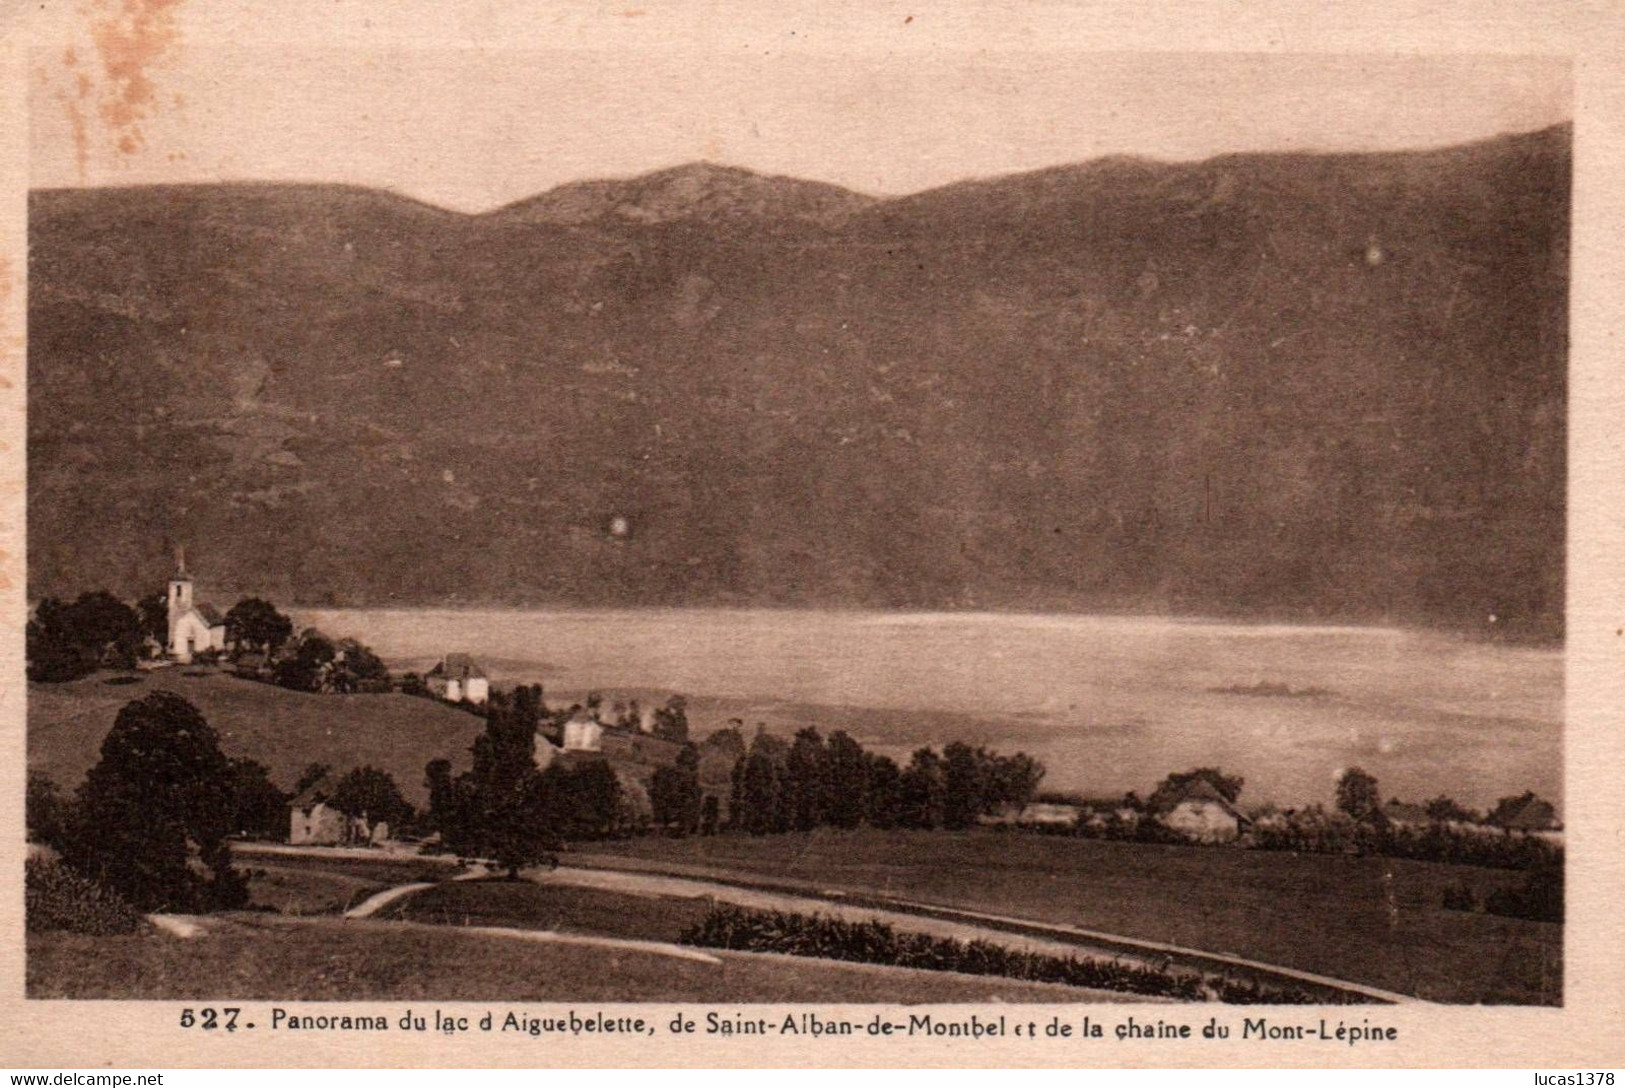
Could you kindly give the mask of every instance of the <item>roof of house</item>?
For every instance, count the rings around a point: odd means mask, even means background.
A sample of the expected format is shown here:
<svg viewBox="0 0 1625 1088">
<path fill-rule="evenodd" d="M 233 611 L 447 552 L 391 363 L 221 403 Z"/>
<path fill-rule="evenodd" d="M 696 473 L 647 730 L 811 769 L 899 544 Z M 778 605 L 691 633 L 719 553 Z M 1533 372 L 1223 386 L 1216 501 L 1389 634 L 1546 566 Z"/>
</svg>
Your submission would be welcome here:
<svg viewBox="0 0 1625 1088">
<path fill-rule="evenodd" d="M 1381 810 L 1384 817 L 1393 822 L 1406 823 L 1415 823 L 1430 822 L 1430 816 L 1423 806 L 1390 800 Z"/>
<path fill-rule="evenodd" d="M 426 675 L 433 677 L 464 681 L 475 678 L 486 678 L 486 675 L 467 653 L 449 653 Z"/>
<path fill-rule="evenodd" d="M 1515 830 L 1549 830 L 1557 824 L 1554 805 L 1537 797 L 1532 797 L 1507 815 L 1501 822 L 1504 827 Z"/>
<path fill-rule="evenodd" d="M 224 625 L 224 616 L 210 603 L 197 603 L 194 607 L 198 614 L 212 627 Z"/>
<path fill-rule="evenodd" d="M 1163 807 L 1164 812 L 1170 811 L 1187 802 L 1203 802 L 1216 803 L 1231 815 L 1240 820 L 1246 817 L 1205 778 L 1198 778 L 1189 782 L 1172 798 Z"/>
<path fill-rule="evenodd" d="M 334 784 L 333 776 L 329 773 L 324 775 L 289 802 L 289 808 L 303 810 L 311 808 L 329 798 L 333 792 Z"/>
</svg>

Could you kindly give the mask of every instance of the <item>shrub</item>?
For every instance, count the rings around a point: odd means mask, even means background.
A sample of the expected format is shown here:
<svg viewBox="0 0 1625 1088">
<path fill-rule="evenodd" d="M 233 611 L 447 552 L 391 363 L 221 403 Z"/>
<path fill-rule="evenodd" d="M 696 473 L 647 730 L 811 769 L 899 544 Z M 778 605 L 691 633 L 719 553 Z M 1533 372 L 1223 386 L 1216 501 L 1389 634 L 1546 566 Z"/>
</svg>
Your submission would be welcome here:
<svg viewBox="0 0 1625 1088">
<path fill-rule="evenodd" d="M 129 903 L 107 888 L 59 863 L 31 857 L 25 864 L 26 929 L 31 932 L 60 930 L 97 935 L 126 934 L 134 931 L 141 925 L 142 917 Z"/>
<path fill-rule="evenodd" d="M 1311 994 L 1299 988 L 1226 978 L 1138 963 L 1054 955 L 1013 949 L 985 940 L 964 941 L 915 933 L 900 933 L 887 923 L 875 920 L 852 922 L 821 915 L 805 915 L 719 905 L 679 937 L 680 943 L 742 951 L 767 951 L 791 955 L 1045 982 L 1193 1001 L 1212 1000 L 1240 1004 L 1353 1003 L 1359 999 L 1342 993 Z"/>
</svg>

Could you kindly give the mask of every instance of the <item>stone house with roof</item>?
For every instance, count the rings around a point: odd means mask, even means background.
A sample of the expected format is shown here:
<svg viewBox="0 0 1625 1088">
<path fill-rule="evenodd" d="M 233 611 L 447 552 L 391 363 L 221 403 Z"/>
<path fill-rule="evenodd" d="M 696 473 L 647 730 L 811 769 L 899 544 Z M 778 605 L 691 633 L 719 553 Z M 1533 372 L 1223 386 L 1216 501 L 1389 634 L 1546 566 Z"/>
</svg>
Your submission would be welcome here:
<svg viewBox="0 0 1625 1088">
<path fill-rule="evenodd" d="M 329 773 L 309 786 L 289 803 L 290 822 L 288 842 L 294 845 L 346 845 L 369 842 L 371 830 L 363 820 L 350 817 L 328 804 L 335 785 L 334 777 Z"/>
<path fill-rule="evenodd" d="M 1430 826 L 1433 822 L 1427 811 L 1423 806 L 1401 802 L 1396 799 L 1392 799 L 1380 809 L 1384 820 L 1391 826 L 1402 828 Z"/>
<path fill-rule="evenodd" d="M 1188 783 L 1180 793 L 1162 806 L 1156 817 L 1168 828 L 1195 842 L 1212 843 L 1231 842 L 1237 839 L 1250 821 L 1206 779 L 1197 779 Z"/>
<path fill-rule="evenodd" d="M 488 677 L 467 653 L 449 653 L 425 676 L 425 686 L 437 696 L 451 702 L 466 702 L 477 705 L 488 703 L 490 690 Z"/>
</svg>

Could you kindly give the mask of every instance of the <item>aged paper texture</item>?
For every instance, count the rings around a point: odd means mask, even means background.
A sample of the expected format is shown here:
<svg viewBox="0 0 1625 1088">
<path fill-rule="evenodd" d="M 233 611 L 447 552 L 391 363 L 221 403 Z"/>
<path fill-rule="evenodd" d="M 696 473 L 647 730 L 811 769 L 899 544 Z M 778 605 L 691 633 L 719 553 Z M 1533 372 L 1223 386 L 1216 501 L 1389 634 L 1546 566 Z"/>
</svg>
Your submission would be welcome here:
<svg viewBox="0 0 1625 1088">
<path fill-rule="evenodd" d="M 0 565 L 6 896 L 0 898 L 0 1052 L 14 1066 L 1606 1066 L 1620 1064 L 1618 710 L 1625 695 L 1619 366 L 1620 17 L 1602 5 L 1038 4 L 460 4 L 89 0 L 4 16 L 0 239 Z"/>
</svg>

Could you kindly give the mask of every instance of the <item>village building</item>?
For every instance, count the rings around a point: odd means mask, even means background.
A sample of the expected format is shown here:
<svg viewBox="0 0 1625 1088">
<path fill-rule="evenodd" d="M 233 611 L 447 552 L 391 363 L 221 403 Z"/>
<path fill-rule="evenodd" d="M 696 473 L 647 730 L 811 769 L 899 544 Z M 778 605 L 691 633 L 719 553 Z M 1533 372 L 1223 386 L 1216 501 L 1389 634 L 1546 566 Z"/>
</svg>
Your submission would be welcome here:
<svg viewBox="0 0 1625 1088">
<path fill-rule="evenodd" d="M 451 702 L 466 702 L 476 705 L 483 705 L 488 702 L 490 690 L 488 677 L 467 653 L 449 653 L 425 676 L 425 684 L 436 696 Z"/>
<path fill-rule="evenodd" d="M 1390 826 L 1400 828 L 1427 827 L 1433 822 L 1425 808 L 1419 805 L 1403 803 L 1396 799 L 1392 799 L 1380 810 L 1384 819 Z"/>
<path fill-rule="evenodd" d="M 1015 824 L 1024 827 L 1074 828 L 1078 825 L 1081 815 L 1081 808 L 1076 804 L 1048 802 L 1033 802 L 1024 806 L 1015 817 Z"/>
<path fill-rule="evenodd" d="M 209 651 L 223 651 L 226 647 L 226 629 L 223 617 L 211 604 L 195 601 L 193 581 L 185 568 L 184 551 L 177 555 L 177 571 L 167 585 L 167 622 L 168 636 L 166 649 L 169 656 L 180 663 L 190 663 L 197 654 Z"/>
<path fill-rule="evenodd" d="M 1553 837 L 1561 833 L 1561 823 L 1557 817 L 1555 808 L 1551 803 L 1531 794 L 1523 802 L 1501 816 L 1497 823 L 1507 831 Z"/>
<path fill-rule="evenodd" d="M 1162 806 L 1157 818 L 1167 827 L 1193 841 L 1207 843 L 1231 842 L 1239 837 L 1248 821 L 1207 779 L 1195 779 L 1187 784 L 1180 793 Z"/>
<path fill-rule="evenodd" d="M 288 842 L 294 845 L 353 845 L 384 841 L 390 832 L 386 823 L 371 824 L 363 817 L 352 817 L 329 805 L 334 786 L 332 775 L 325 775 L 289 802 L 290 821 Z"/>
<path fill-rule="evenodd" d="M 578 709 L 565 724 L 562 737 L 562 747 L 563 751 L 601 752 L 603 748 L 604 725 L 585 709 Z"/>
</svg>

